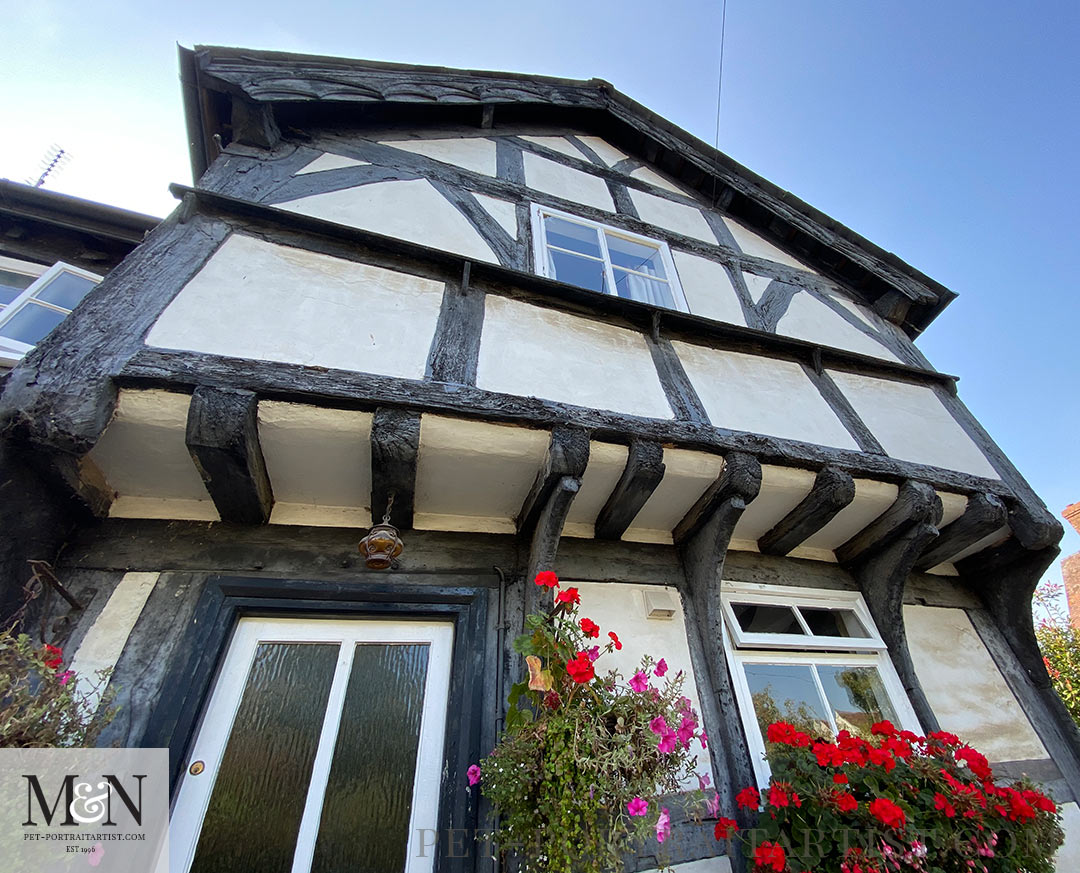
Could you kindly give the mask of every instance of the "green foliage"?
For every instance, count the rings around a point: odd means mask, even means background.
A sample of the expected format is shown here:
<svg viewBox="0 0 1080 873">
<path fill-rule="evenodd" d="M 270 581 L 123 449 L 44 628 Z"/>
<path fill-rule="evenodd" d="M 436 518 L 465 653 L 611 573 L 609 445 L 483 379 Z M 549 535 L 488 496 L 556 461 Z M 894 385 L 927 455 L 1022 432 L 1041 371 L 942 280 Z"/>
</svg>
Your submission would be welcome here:
<svg viewBox="0 0 1080 873">
<path fill-rule="evenodd" d="M 54 647 L 38 647 L 24 634 L 10 627 L 0 632 L 0 747 L 13 748 L 49 747 L 90 747 L 117 712 L 111 703 L 116 692 L 110 688 L 100 697 L 100 706 L 95 706 L 99 689 L 107 683 L 109 671 L 99 671 L 93 684 L 80 683 L 76 674 L 62 668 L 62 652 Z"/>
<path fill-rule="evenodd" d="M 594 640 L 583 633 L 574 602 L 559 603 L 551 612 L 527 616 L 526 633 L 515 641 L 514 649 L 531 660 L 531 677 L 513 686 L 509 695 L 510 710 L 504 735 L 492 753 L 481 762 L 483 794 L 493 803 L 498 816 L 494 840 L 500 851 L 517 851 L 522 871 L 601 873 L 622 868 L 622 854 L 655 831 L 662 811 L 656 796 L 681 790 L 681 782 L 693 779 L 696 759 L 689 748 L 701 740 L 694 732 L 699 720 L 682 693 L 682 672 L 657 681 L 657 664 L 648 656 L 642 661 L 636 685 L 645 690 L 635 691 L 617 671 L 591 675 L 616 645 L 615 639 L 594 650 L 597 661 L 587 660 Z M 631 816 L 627 805 L 638 797 L 648 802 L 648 814 Z M 669 750 L 662 751 L 658 718 L 670 727 Z M 568 671 L 568 663 L 577 660 L 575 672 Z M 675 732 L 681 726 L 684 732 L 676 739 Z M 666 814 L 659 828 L 666 830 Z"/>
<path fill-rule="evenodd" d="M 1046 667 L 1054 687 L 1075 722 L 1080 726 L 1080 630 L 1072 626 L 1060 605 L 1062 588 L 1060 584 L 1049 583 L 1039 587 L 1034 595 L 1034 603 L 1044 611 L 1045 617 L 1036 625 L 1036 634 Z"/>
</svg>

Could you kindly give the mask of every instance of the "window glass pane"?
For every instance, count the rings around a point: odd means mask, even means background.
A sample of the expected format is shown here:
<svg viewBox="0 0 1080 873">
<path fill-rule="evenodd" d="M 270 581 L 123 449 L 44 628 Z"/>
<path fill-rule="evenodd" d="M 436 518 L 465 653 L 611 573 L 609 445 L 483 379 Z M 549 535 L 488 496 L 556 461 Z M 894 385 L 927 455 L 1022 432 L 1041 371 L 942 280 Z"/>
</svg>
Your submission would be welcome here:
<svg viewBox="0 0 1080 873">
<path fill-rule="evenodd" d="M 1 269 L 0 270 L 0 304 L 9 303 L 35 281 L 36 277 Z"/>
<path fill-rule="evenodd" d="M 666 275 L 659 249 L 655 246 L 644 244 L 613 235 L 609 233 L 607 237 L 607 246 L 613 265 L 665 279 Z"/>
<path fill-rule="evenodd" d="M 739 624 L 743 631 L 754 633 L 798 634 L 806 635 L 790 607 L 754 604 L 734 603 L 732 609 Z"/>
<path fill-rule="evenodd" d="M 767 726 L 776 721 L 786 721 L 813 737 L 831 736 L 832 731 L 821 696 L 809 665 L 745 663 L 744 668 L 758 722 L 764 737 Z"/>
<path fill-rule="evenodd" d="M 405 867 L 409 824 L 429 649 L 427 644 L 395 645 L 359 644 L 356 649 L 319 827 L 311 873 L 401 871 Z"/>
<path fill-rule="evenodd" d="M 604 293 L 606 288 L 606 280 L 603 263 L 567 253 L 548 249 L 552 277 L 564 282 L 588 289 Z"/>
<path fill-rule="evenodd" d="M 599 240 L 598 231 L 594 228 L 582 225 L 549 215 L 545 220 L 546 235 L 548 244 L 598 258 L 602 257 Z"/>
<path fill-rule="evenodd" d="M 0 326 L 0 335 L 21 342 L 32 345 L 40 341 L 66 317 L 65 313 L 55 311 L 35 304 L 30 300 L 25 305 L 18 309 L 7 322 Z"/>
<path fill-rule="evenodd" d="M 63 307 L 69 310 L 74 309 L 82 299 L 97 283 L 84 277 L 68 272 L 60 272 L 43 288 L 37 291 L 34 297 L 52 304 Z"/>
<path fill-rule="evenodd" d="M 670 288 L 667 282 L 653 279 L 634 273 L 629 273 L 617 268 L 613 270 L 615 280 L 616 294 L 620 297 L 667 308 L 675 308 Z"/>
<path fill-rule="evenodd" d="M 830 706 L 834 714 L 838 729 L 846 729 L 852 733 L 869 739 L 871 724 L 884 719 L 897 721 L 878 671 L 875 667 L 818 665 L 817 669 Z"/>
<path fill-rule="evenodd" d="M 259 644 L 211 795 L 191 871 L 196 873 L 232 873 L 241 869 L 264 873 L 289 873 L 339 649 L 339 644 L 288 643 Z"/>
<path fill-rule="evenodd" d="M 852 610 L 842 609 L 812 608 L 799 606 L 799 609 L 814 635 L 843 637 L 866 638 L 870 635 Z"/>
</svg>

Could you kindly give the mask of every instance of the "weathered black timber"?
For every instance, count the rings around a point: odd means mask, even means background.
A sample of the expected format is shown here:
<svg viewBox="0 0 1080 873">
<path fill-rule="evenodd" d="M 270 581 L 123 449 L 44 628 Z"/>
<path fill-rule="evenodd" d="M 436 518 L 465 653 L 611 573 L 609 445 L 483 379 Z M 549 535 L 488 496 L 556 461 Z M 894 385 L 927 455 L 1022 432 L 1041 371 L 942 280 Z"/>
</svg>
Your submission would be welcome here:
<svg viewBox="0 0 1080 873">
<path fill-rule="evenodd" d="M 802 289 L 788 283 L 774 279 L 762 294 L 757 305 L 761 318 L 763 329 L 775 333 L 780 320 L 786 313 L 791 301 Z"/>
<path fill-rule="evenodd" d="M 676 526 L 672 533 L 674 542 L 679 545 L 689 540 L 724 507 L 729 505 L 740 511 L 758 495 L 761 486 L 762 474 L 760 461 L 752 455 L 736 451 L 725 455 L 723 469 L 719 477 L 700 497 Z"/>
<path fill-rule="evenodd" d="M 371 504 L 373 524 L 385 516 L 390 498 L 393 497 L 389 522 L 400 529 L 411 529 L 413 525 L 416 474 L 420 437 L 420 414 L 403 409 L 380 407 L 374 412 L 371 435 L 371 471 L 372 481 Z"/>
<path fill-rule="evenodd" d="M 203 182 L 208 187 L 226 194 L 236 193 L 241 196 L 247 192 L 252 199 L 280 204 L 301 198 L 390 181 L 409 181 L 423 178 L 420 171 L 372 164 L 344 167 L 297 175 L 282 175 L 297 165 L 297 161 L 291 158 L 274 161 L 254 159 L 245 163 L 257 176 L 253 179 L 243 179 L 244 185 L 237 179 L 237 168 L 232 168 L 228 178 L 218 179 L 218 173 L 212 170 L 214 177 Z M 294 173 L 320 154 L 314 150 L 304 148 L 296 150 L 295 155 L 307 158 Z"/>
<path fill-rule="evenodd" d="M 261 449 L 258 430 L 258 400 L 253 392 L 200 386 L 194 390 L 189 407 L 185 439 L 189 452 L 222 520 L 235 523 L 264 524 L 269 520 L 274 500 L 270 481 Z"/>
<path fill-rule="evenodd" d="M 861 531 L 834 551 L 840 564 L 850 566 L 867 559 L 887 546 L 906 532 L 911 524 L 925 522 L 936 526 L 942 514 L 942 504 L 933 487 L 922 482 L 907 481 L 901 484 L 895 501 L 888 509 Z"/>
<path fill-rule="evenodd" d="M 786 555 L 823 527 L 845 507 L 851 503 L 855 496 L 855 485 L 853 477 L 849 473 L 834 467 L 824 467 L 817 475 L 809 494 L 770 530 L 757 540 L 759 549 L 763 554 Z"/>
<path fill-rule="evenodd" d="M 525 587 L 524 609 L 527 614 L 548 606 L 540 601 L 544 592 L 550 593 L 550 589 L 536 586 L 534 582 L 537 573 L 544 570 L 555 570 L 562 532 L 572 503 L 580 489 L 581 478 L 564 474 L 554 482 L 539 510 L 529 538 L 528 558 L 523 579 Z"/>
<path fill-rule="evenodd" d="M 915 569 L 925 570 L 947 561 L 960 552 L 1007 524 L 1008 512 L 1004 501 L 992 494 L 976 494 L 969 497 L 964 513 L 952 522 L 942 528 L 938 537 L 915 563 Z"/>
<path fill-rule="evenodd" d="M 748 328 L 760 331 L 765 331 L 765 326 L 761 314 L 750 293 L 740 265 L 723 263 L 723 265 L 737 296 L 744 319 Z"/>
<path fill-rule="evenodd" d="M 77 457 L 61 452 L 41 448 L 35 451 L 27 452 L 24 459 L 37 473 L 53 492 L 69 502 L 73 510 L 77 511 L 83 521 L 106 518 L 115 496 L 104 476 L 88 455 Z"/>
<path fill-rule="evenodd" d="M 924 732 L 939 731 L 940 726 L 918 679 L 907 642 L 903 614 L 904 590 L 909 576 L 918 557 L 939 534 L 934 524 L 924 520 L 912 520 L 883 546 L 864 551 L 863 556 L 850 568 L 857 581 L 875 624 L 887 646 L 890 657 Z"/>
<path fill-rule="evenodd" d="M 651 419 L 529 397 L 492 392 L 470 386 L 455 386 L 451 391 L 441 384 L 334 369 L 239 359 L 196 352 L 176 352 L 147 348 L 135 354 L 116 379 L 119 385 L 135 388 L 166 387 L 181 391 L 202 383 L 253 390 L 262 397 L 342 408 L 371 409 L 381 405 L 442 412 L 462 417 L 548 428 L 558 424 L 578 425 L 594 432 L 594 439 L 622 444 L 635 437 L 692 449 L 717 452 L 740 451 L 756 454 L 765 463 L 816 468 L 831 464 L 858 476 L 898 482 L 911 478 L 934 483 L 935 487 L 966 494 L 981 492 L 1010 496 L 1009 488 L 999 480 L 899 460 L 889 457 L 678 421 Z"/>
<path fill-rule="evenodd" d="M 519 536 L 531 536 L 541 515 L 564 478 L 581 479 L 589 462 L 590 436 L 586 429 L 570 426 L 559 426 L 552 429 L 549 445 L 545 460 L 530 489 L 516 518 L 516 525 Z M 563 526 L 559 523 L 559 533 Z"/>
<path fill-rule="evenodd" d="M 807 376 L 862 451 L 882 455 L 887 453 L 856 411 L 847 398 L 824 369 L 819 366 L 808 366 L 804 363 L 802 367 Z"/>
<path fill-rule="evenodd" d="M 608 180 L 607 185 L 608 189 L 616 208 L 616 212 L 621 215 L 625 215 L 635 219 L 640 220 L 640 216 L 628 191 L 626 185 L 619 182 Z"/>
<path fill-rule="evenodd" d="M 268 149 L 273 147 L 280 141 L 281 133 L 275 120 L 272 104 L 254 102 L 234 95 L 232 102 L 231 125 L 233 141 L 245 145 Z"/>
<path fill-rule="evenodd" d="M 676 352 L 668 339 L 658 335 L 658 331 L 653 335 L 645 338 L 662 387 L 669 405 L 674 413 L 677 420 L 703 425 L 709 425 L 708 415 Z M 656 316 L 655 325 L 659 325 L 660 317 Z"/>
<path fill-rule="evenodd" d="M 496 144 L 496 158 L 497 176 L 500 180 L 516 186 L 525 186 L 525 178 L 522 148 L 518 144 L 505 137 L 500 137 L 495 140 Z"/>
<path fill-rule="evenodd" d="M 663 460 L 663 448 L 659 443 L 634 438 L 630 443 L 624 470 L 602 509 L 598 514 L 594 524 L 595 538 L 603 540 L 619 540 L 663 478 L 665 467 Z"/>
<path fill-rule="evenodd" d="M 476 199 L 472 193 L 457 187 L 433 180 L 429 180 L 432 186 L 460 212 L 489 246 L 502 266 L 519 270 L 524 270 L 523 255 L 525 247 L 518 245 L 516 238 L 510 236 L 502 226 Z"/>
<path fill-rule="evenodd" d="M 426 367 L 425 377 L 434 381 L 475 386 L 485 308 L 486 295 L 482 290 L 470 287 L 471 262 L 465 261 L 460 283 L 448 283 L 445 289 L 441 308 Z"/>
</svg>

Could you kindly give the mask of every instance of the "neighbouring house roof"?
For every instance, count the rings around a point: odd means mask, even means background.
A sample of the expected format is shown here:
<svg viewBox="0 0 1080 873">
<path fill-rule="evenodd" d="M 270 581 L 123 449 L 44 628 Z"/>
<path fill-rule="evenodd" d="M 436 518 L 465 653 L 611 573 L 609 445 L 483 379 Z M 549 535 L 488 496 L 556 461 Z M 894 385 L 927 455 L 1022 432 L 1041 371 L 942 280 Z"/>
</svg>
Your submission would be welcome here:
<svg viewBox="0 0 1080 873">
<path fill-rule="evenodd" d="M 616 90 L 612 85 L 599 79 L 573 80 L 509 73 L 432 67 L 220 47 L 180 48 L 181 75 L 193 172 L 198 179 L 223 147 L 234 140 L 234 112 L 250 130 L 251 109 L 268 108 L 267 130 L 274 132 L 345 119 L 352 125 L 399 123 L 492 125 L 493 120 L 557 124 L 593 132 L 649 162 L 697 191 L 703 198 L 853 290 L 885 315 L 886 309 L 911 337 L 918 335 L 957 295 L 895 256 Z"/>
</svg>

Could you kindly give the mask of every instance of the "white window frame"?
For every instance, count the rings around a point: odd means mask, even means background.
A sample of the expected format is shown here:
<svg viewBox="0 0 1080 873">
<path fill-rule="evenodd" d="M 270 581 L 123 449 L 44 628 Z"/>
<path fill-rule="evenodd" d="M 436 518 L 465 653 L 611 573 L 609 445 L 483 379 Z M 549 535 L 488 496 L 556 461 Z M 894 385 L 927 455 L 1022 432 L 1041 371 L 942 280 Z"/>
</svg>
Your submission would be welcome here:
<svg viewBox="0 0 1080 873">
<path fill-rule="evenodd" d="M 37 299 L 36 294 L 45 288 L 56 277 L 61 273 L 70 273 L 97 283 L 102 282 L 103 276 L 63 262 L 58 262 L 47 268 L 43 267 L 36 280 L 14 299 L 0 310 L 0 328 L 8 322 L 32 300 L 38 305 L 62 314 L 66 317 L 72 310 Z M 0 365 L 15 366 L 35 345 L 21 342 L 8 337 L 0 336 Z M 34 275 L 25 268 L 35 266 L 27 262 L 21 262 L 6 258 L 0 258 L 0 267 L 28 275 Z"/>
<path fill-rule="evenodd" d="M 721 598 L 724 619 L 723 644 L 728 667 L 733 680 L 736 701 L 759 787 L 767 786 L 771 772 L 765 756 L 766 750 L 743 665 L 757 663 L 864 666 L 877 669 L 899 728 L 922 734 L 922 728 L 862 597 L 856 592 L 724 581 L 722 585 Z M 813 637 L 807 629 L 807 635 L 754 633 L 743 632 L 735 618 L 731 603 L 757 603 L 782 606 L 852 609 L 871 636 L 863 638 L 837 637 Z M 815 670 L 814 675 L 822 700 L 828 701 Z M 826 714 L 835 733 L 836 727 L 831 710 L 827 705 Z M 796 611 L 799 622 L 805 627 L 805 623 Z"/>
<path fill-rule="evenodd" d="M 606 233 L 637 243 L 656 248 L 659 252 L 666 274 L 665 279 L 671 291 L 675 311 L 690 312 L 680 283 L 669 245 L 665 241 L 641 235 L 553 208 L 534 203 L 531 207 L 534 265 L 538 274 L 557 281 L 557 277 L 550 275 L 548 267 L 546 230 L 544 217 L 551 216 L 597 230 L 600 241 L 603 264 L 608 291 L 594 292 L 617 297 L 613 268 L 607 246 Z M 641 273 L 645 278 L 656 279 Z"/>
</svg>

